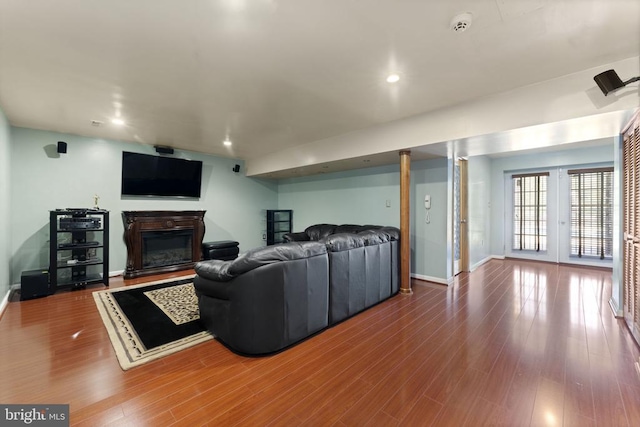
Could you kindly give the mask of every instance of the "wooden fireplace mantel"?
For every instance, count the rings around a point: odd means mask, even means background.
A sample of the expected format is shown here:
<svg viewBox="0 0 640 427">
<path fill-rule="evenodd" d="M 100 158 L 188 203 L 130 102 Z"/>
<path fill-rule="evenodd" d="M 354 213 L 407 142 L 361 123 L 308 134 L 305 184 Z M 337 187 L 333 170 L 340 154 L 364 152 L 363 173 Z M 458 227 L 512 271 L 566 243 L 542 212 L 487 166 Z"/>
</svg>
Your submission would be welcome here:
<svg viewBox="0 0 640 427">
<path fill-rule="evenodd" d="M 128 279 L 147 275 L 170 272 L 193 268 L 196 262 L 200 261 L 202 254 L 201 249 L 205 230 L 204 217 L 206 211 L 123 211 L 122 215 L 125 229 L 124 237 L 127 248 L 127 263 L 123 278 Z M 192 258 L 191 262 L 159 267 L 143 267 L 142 253 L 143 249 L 143 241 L 142 236 L 144 232 L 155 231 L 192 231 Z"/>
</svg>

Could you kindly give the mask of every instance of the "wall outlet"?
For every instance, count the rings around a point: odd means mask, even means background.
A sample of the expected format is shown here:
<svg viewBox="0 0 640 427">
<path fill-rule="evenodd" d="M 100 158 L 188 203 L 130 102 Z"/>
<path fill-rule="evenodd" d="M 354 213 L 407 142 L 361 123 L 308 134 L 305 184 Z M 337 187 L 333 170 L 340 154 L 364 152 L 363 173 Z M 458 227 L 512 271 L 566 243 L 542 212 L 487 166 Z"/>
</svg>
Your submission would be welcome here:
<svg viewBox="0 0 640 427">
<path fill-rule="evenodd" d="M 391 200 L 386 200 L 386 207 L 391 207 Z"/>
<path fill-rule="evenodd" d="M 266 234 L 263 234 L 262 236 L 262 240 L 266 240 Z"/>
</svg>

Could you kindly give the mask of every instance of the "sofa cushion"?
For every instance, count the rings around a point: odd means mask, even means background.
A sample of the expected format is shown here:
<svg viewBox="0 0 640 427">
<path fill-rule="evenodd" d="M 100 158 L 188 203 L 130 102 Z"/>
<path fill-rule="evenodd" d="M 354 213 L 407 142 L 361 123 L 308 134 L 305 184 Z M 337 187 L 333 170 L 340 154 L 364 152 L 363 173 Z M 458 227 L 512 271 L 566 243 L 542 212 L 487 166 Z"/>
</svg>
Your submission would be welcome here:
<svg viewBox="0 0 640 427">
<path fill-rule="evenodd" d="M 317 241 L 322 239 L 333 233 L 337 225 L 331 224 L 318 224 L 307 227 L 304 232 L 309 236 L 309 239 L 313 241 Z"/>
<path fill-rule="evenodd" d="M 389 236 L 391 241 L 396 240 L 394 241 L 399 241 L 400 239 L 400 231 L 398 228 L 390 226 L 384 226 L 386 227 L 381 227 L 379 230 L 384 232 Z"/>
<path fill-rule="evenodd" d="M 358 233 L 365 230 L 365 229 L 362 225 L 348 224 L 344 224 L 336 227 L 334 231 L 334 234 L 343 233 Z"/>
<path fill-rule="evenodd" d="M 359 235 L 350 233 L 339 233 L 337 234 L 333 234 L 324 238 L 321 242 L 325 244 L 328 251 L 333 252 L 340 252 L 348 250 L 355 248 L 364 247 L 365 243 L 364 238 Z"/>
<path fill-rule="evenodd" d="M 285 243 L 287 242 L 298 241 L 309 241 L 310 239 L 306 232 L 296 232 L 294 233 L 287 233 L 282 236 Z"/>
<path fill-rule="evenodd" d="M 291 242 L 287 243 L 257 248 L 248 251 L 242 254 L 233 261 L 223 261 L 215 260 L 198 262 L 195 267 L 196 272 L 198 275 L 211 280 L 220 281 L 228 281 L 241 274 L 262 266 L 282 261 L 294 260 L 306 258 L 319 255 L 326 254 L 326 246 L 318 242 Z"/>
<path fill-rule="evenodd" d="M 358 233 L 358 237 L 362 238 L 365 246 L 378 245 L 390 241 L 390 236 L 386 233 L 382 231 L 373 229 L 368 230 L 362 231 Z"/>
</svg>

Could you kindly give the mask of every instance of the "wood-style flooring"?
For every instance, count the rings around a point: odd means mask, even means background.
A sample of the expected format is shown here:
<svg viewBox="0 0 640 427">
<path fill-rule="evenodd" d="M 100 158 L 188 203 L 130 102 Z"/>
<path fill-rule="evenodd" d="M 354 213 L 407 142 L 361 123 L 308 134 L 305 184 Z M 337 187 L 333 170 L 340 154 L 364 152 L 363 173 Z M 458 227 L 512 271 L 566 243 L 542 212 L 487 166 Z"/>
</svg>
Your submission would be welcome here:
<svg viewBox="0 0 640 427">
<path fill-rule="evenodd" d="M 608 305 L 611 285 L 611 271 L 514 260 L 491 260 L 472 273 L 460 275 L 451 287 L 414 282 L 412 296 L 398 295 L 276 356 L 251 359 L 235 355 L 214 340 L 125 372 L 119 366 L 91 294 L 101 286 L 22 302 L 12 300 L 0 320 L 0 403 L 70 403 L 71 425 L 88 426 L 197 426 L 201 425 L 304 426 L 467 426 L 640 426 L 640 380 L 633 367 L 640 354 L 623 321 L 614 318 Z M 135 283 L 116 277 L 110 281 L 112 288 Z"/>
</svg>

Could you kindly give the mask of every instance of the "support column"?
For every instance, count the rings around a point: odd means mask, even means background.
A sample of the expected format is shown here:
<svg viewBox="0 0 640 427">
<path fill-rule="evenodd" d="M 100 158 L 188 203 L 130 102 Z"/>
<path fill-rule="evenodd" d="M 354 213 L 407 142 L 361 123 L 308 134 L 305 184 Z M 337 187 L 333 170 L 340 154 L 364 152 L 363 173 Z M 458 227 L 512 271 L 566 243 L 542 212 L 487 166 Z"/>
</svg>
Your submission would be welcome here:
<svg viewBox="0 0 640 427">
<path fill-rule="evenodd" d="M 399 293 L 407 295 L 412 294 L 410 274 L 410 177 L 411 173 L 410 168 L 410 150 L 404 150 L 399 152 L 400 158 L 400 286 Z"/>
</svg>

